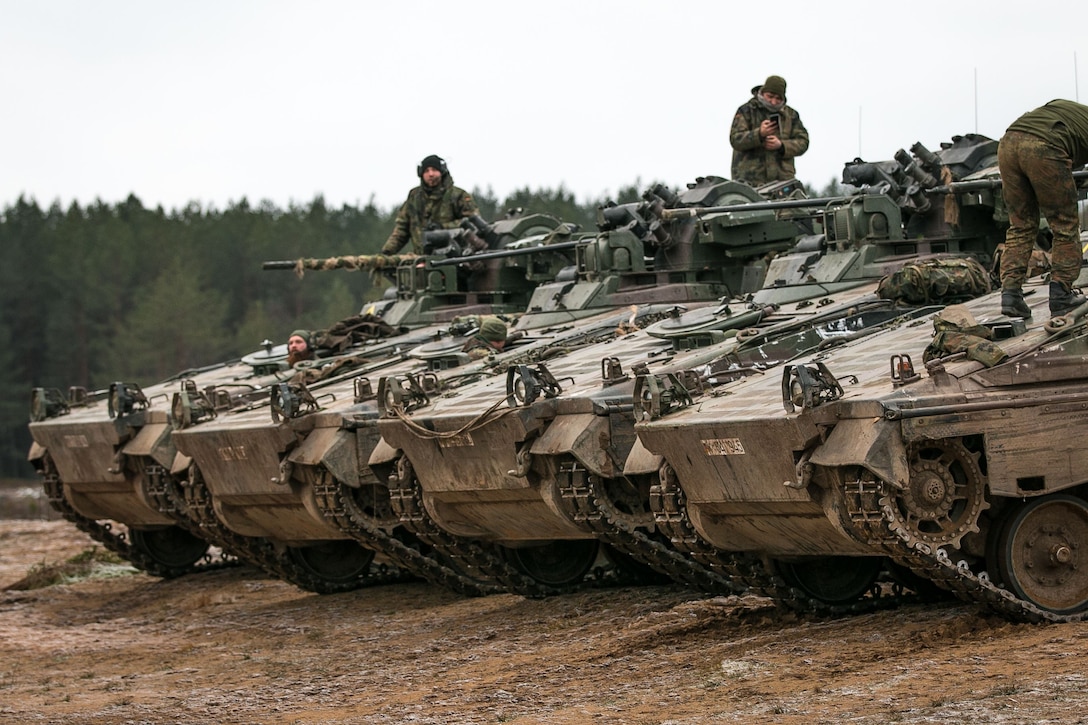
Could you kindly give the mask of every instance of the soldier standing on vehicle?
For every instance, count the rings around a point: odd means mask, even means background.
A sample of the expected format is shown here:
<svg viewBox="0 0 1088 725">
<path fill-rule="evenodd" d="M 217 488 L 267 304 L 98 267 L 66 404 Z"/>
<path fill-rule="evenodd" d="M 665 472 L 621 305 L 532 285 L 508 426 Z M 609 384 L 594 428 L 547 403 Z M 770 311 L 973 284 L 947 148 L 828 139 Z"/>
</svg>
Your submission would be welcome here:
<svg viewBox="0 0 1088 725">
<path fill-rule="evenodd" d="M 420 185 L 409 192 L 407 199 L 398 211 L 394 224 L 394 228 L 381 250 L 382 254 L 389 255 L 397 254 L 410 240 L 417 255 L 423 251 L 423 233 L 432 229 L 453 228 L 459 226 L 462 219 L 480 214 L 477 206 L 469 193 L 454 185 L 445 160 L 436 155 L 429 155 L 417 166 L 417 173 L 420 178 Z"/>
<path fill-rule="evenodd" d="M 1072 170 L 1088 163 L 1088 106 L 1058 98 L 1023 115 L 1011 124 L 999 142 L 998 159 L 1004 198 L 1010 221 L 1000 267 L 1002 289 L 1001 310 L 1003 314 L 1018 317 L 1031 317 L 1031 310 L 1024 301 L 1022 288 L 1027 272 L 1027 266 L 1039 234 L 1040 214 L 1046 218 L 1052 234 L 1049 308 L 1052 316 L 1063 315 L 1084 303 L 1086 298 L 1073 293 L 1072 286 L 1081 272 L 1082 252 L 1079 239 L 1078 194 Z"/>
<path fill-rule="evenodd" d="M 730 142 L 733 149 L 732 178 L 756 186 L 775 181 L 794 179 L 796 175 L 794 158 L 805 153 L 809 145 L 809 135 L 796 111 L 786 104 L 786 81 L 780 76 L 770 75 L 763 84 L 752 89 L 752 99 L 737 109 L 730 132 Z"/>
</svg>

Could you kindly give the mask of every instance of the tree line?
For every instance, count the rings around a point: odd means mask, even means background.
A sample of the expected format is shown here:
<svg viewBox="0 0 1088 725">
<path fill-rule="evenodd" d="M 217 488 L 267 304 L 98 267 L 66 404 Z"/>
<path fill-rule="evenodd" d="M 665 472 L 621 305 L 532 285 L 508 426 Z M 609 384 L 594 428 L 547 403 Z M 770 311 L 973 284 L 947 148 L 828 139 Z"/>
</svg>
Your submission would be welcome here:
<svg viewBox="0 0 1088 725">
<path fill-rule="evenodd" d="M 330 207 L 320 196 L 305 204 L 281 209 L 269 202 L 253 205 L 244 199 L 221 209 L 194 204 L 178 209 L 148 208 L 133 194 L 122 202 L 41 206 L 33 199 L 20 198 L 0 213 L 0 371 L 0 477 L 27 477 L 33 475 L 25 457 L 31 440 L 26 427 L 32 387 L 104 389 L 116 380 L 148 386 L 179 371 L 237 357 L 257 350 L 264 339 L 282 343 L 293 328 L 321 329 L 353 313 L 381 294 L 367 274 L 344 272 L 309 273 L 301 282 L 292 273 L 262 271 L 261 261 L 377 253 L 392 228 L 396 207 L 383 209 L 374 205 Z M 597 209 L 606 199 L 580 201 L 563 189 L 522 189 L 500 200 L 490 191 L 472 190 L 484 219 L 500 219 L 510 209 L 549 213 L 588 230 L 595 228 Z M 610 200 L 622 203 L 637 200 L 646 186 L 636 183 L 619 190 Z"/>
</svg>

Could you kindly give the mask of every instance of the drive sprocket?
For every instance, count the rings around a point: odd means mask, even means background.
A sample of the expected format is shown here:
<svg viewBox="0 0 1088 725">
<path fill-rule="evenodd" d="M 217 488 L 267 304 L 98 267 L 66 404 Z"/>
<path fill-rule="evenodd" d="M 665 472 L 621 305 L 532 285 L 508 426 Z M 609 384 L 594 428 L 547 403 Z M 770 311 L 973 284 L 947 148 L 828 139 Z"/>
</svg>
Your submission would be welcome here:
<svg viewBox="0 0 1088 725">
<path fill-rule="evenodd" d="M 978 523 L 980 514 L 990 506 L 985 499 L 985 478 L 978 463 L 979 454 L 968 450 L 960 439 L 918 441 L 909 449 L 910 479 L 901 490 L 885 482 L 882 486 L 881 504 L 889 527 L 910 545 L 925 544 L 933 549 L 949 545 L 958 548 L 964 536 L 979 531 Z"/>
</svg>

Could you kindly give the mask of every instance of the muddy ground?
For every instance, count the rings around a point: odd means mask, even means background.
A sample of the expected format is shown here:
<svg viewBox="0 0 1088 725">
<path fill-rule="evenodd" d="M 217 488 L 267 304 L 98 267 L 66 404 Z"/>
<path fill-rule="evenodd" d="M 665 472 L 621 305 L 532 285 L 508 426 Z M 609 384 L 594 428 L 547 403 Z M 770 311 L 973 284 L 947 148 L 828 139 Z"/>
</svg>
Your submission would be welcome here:
<svg viewBox="0 0 1088 725">
<path fill-rule="evenodd" d="M 910 605 L 893 611 L 830 620 L 789 615 L 756 598 L 709 598 L 677 586 L 601 590 L 540 601 L 507 595 L 468 600 L 423 583 L 394 584 L 329 597 L 309 594 L 240 566 L 164 581 L 114 565 L 103 569 L 110 578 L 90 578 L 28 590 L 0 591 L 0 722 L 129 723 L 817 723 L 953 722 L 1068 723 L 1088 721 L 1087 625 L 1015 625 L 966 605 Z M 0 589 L 13 584 L 44 563 L 60 562 L 93 548 L 92 542 L 64 521 L 0 520 Z"/>
</svg>

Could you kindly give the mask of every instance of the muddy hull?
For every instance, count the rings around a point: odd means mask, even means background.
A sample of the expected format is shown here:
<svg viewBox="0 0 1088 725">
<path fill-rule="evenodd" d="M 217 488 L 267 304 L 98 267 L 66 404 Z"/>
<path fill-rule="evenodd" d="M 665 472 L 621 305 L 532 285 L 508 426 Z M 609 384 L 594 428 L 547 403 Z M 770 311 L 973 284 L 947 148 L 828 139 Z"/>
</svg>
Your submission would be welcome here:
<svg viewBox="0 0 1088 725">
<path fill-rule="evenodd" d="M 701 536 L 716 548 L 733 552 L 756 552 L 776 557 L 868 554 L 872 551 L 845 537 L 825 514 L 825 493 L 817 487 L 797 487 L 797 462 L 817 438 L 817 429 L 796 419 L 700 422 L 676 427 L 659 426 L 642 434 L 642 443 L 651 450 L 661 453 L 682 483 L 690 519 Z"/>
<path fill-rule="evenodd" d="M 64 484 L 64 494 L 70 505 L 81 515 L 94 520 L 110 519 L 134 526 L 162 526 L 174 523 L 173 519 L 161 513 L 147 494 L 148 478 L 147 466 L 156 464 L 169 467 L 175 458 L 165 414 L 148 414 L 149 422 L 136 431 L 113 420 L 56 420 L 46 424 L 34 423 L 29 427 L 35 443 L 47 451 L 57 472 Z"/>
<path fill-rule="evenodd" d="M 309 445 L 300 452 L 297 445 L 300 434 L 289 422 L 272 423 L 265 412 L 266 421 L 237 427 L 199 428 L 179 432 L 175 437 L 178 448 L 195 462 L 211 495 L 216 516 L 230 529 L 241 536 L 278 538 L 285 541 L 330 540 L 346 538 L 339 528 L 325 522 L 314 504 L 312 488 L 294 477 L 292 458 L 307 454 L 319 443 L 325 443 L 336 429 L 322 429 L 319 434 L 308 437 Z"/>
</svg>

